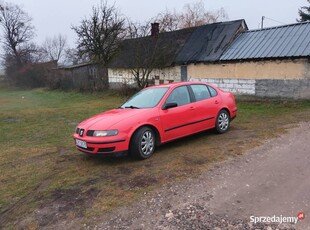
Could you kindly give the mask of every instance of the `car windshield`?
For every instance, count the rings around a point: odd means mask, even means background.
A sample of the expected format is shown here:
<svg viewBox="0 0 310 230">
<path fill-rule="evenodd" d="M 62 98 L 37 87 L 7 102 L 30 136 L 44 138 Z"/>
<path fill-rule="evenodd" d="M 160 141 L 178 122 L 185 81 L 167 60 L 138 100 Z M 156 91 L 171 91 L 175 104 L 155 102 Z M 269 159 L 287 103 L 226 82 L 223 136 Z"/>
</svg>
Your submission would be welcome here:
<svg viewBox="0 0 310 230">
<path fill-rule="evenodd" d="M 158 88 L 147 88 L 143 90 L 140 91 L 132 97 L 125 103 L 119 108 L 130 108 L 134 109 L 147 108 L 152 108 L 156 106 L 160 101 L 169 88 L 167 87 L 162 87 Z"/>
</svg>

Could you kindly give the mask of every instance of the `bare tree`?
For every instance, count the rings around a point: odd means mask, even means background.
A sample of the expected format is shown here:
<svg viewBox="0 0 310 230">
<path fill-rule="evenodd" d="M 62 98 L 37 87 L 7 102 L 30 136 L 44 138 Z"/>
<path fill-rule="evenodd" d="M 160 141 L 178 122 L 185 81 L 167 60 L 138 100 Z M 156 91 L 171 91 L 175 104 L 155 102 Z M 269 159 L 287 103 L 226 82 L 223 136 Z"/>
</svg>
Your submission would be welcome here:
<svg viewBox="0 0 310 230">
<path fill-rule="evenodd" d="M 89 18 L 84 19 L 79 26 L 73 26 L 72 29 L 77 33 L 78 37 L 78 49 L 81 54 L 85 54 L 89 56 L 92 61 L 101 63 L 101 64 L 105 65 L 109 62 L 116 52 L 118 48 L 119 42 L 122 38 L 124 30 L 124 20 L 114 5 L 109 7 L 106 1 L 102 1 L 98 7 L 93 7 L 92 14 Z"/>
<path fill-rule="evenodd" d="M 151 20 L 144 23 L 136 22 L 134 22 L 129 19 L 127 19 L 125 27 L 125 31 L 124 38 L 129 39 L 144 37 L 149 35 L 151 30 Z"/>
<path fill-rule="evenodd" d="M 75 65 L 90 62 L 88 55 L 81 55 L 77 49 L 73 48 L 67 48 L 65 51 L 64 59 L 64 63 L 68 65 Z"/>
<path fill-rule="evenodd" d="M 189 3 L 184 6 L 184 11 L 181 15 L 182 24 L 181 27 L 184 28 L 199 26 L 206 24 L 214 23 L 218 21 L 218 20 L 222 18 L 224 19 L 227 17 L 225 12 L 223 8 L 215 12 L 207 11 L 205 10 L 204 3 L 201 1 L 195 3 L 189 4 Z"/>
<path fill-rule="evenodd" d="M 176 12 L 176 10 L 171 11 L 168 9 L 166 9 L 165 12 L 159 13 L 154 20 L 154 21 L 158 22 L 160 27 L 160 31 L 163 32 L 173 31 L 177 30 L 181 28 L 181 22 L 182 24 L 181 17 L 182 15 Z"/>
<path fill-rule="evenodd" d="M 171 11 L 167 9 L 166 11 L 157 15 L 154 20 L 160 23 L 160 32 L 172 31 L 180 29 L 192 27 L 199 26 L 206 24 L 217 22 L 221 20 L 227 19 L 228 17 L 224 9 L 222 8 L 214 12 L 206 10 L 203 2 L 201 0 L 200 2 L 192 3 L 185 4 L 182 12 Z"/>
<path fill-rule="evenodd" d="M 18 6 L 10 3 L 4 3 L 0 5 L 0 23 L 2 27 L 3 35 L 3 39 L 1 40 L 5 54 L 5 57 L 9 57 L 9 59 L 13 61 L 20 66 L 24 63 L 30 60 L 29 57 L 32 54 L 29 52 L 33 51 L 29 44 L 35 35 L 34 28 L 31 24 L 32 18 Z"/>
<path fill-rule="evenodd" d="M 134 43 L 133 49 L 134 47 L 133 65 L 131 69 L 130 70 L 138 87 L 142 89 L 143 88 L 147 87 L 149 85 L 149 81 L 150 75 L 154 69 L 158 66 L 156 64 L 158 59 L 157 55 L 156 57 L 158 41 L 157 39 L 152 37 L 148 37 L 148 38 L 140 40 Z"/>
<path fill-rule="evenodd" d="M 158 39 L 154 36 L 149 36 L 151 31 L 151 20 L 144 23 L 134 22 L 128 19 L 126 23 L 126 29 L 125 33 L 127 40 L 123 41 L 122 46 L 123 48 L 130 47 L 132 55 L 131 58 L 131 64 L 130 71 L 133 76 L 134 80 L 139 88 L 143 88 L 147 87 L 150 81 L 150 75 L 154 68 L 156 68 L 157 59 L 155 54 L 157 51 Z"/>
<path fill-rule="evenodd" d="M 11 3 L 4 3 L 6 2 L 0 4 L 0 26 L 2 29 L 2 36 L 1 40 L 3 51 L 2 57 L 5 68 L 7 80 L 14 85 L 24 87 L 39 87 L 44 86 L 45 82 L 44 81 L 43 73 L 37 65 L 32 65 L 39 60 L 40 56 L 38 52 L 38 48 L 32 41 L 35 35 L 34 28 L 31 23 L 32 21 L 31 17 L 19 6 Z"/>
<path fill-rule="evenodd" d="M 65 36 L 60 34 L 57 35 L 52 38 L 46 38 L 42 46 L 42 51 L 46 59 L 50 61 L 59 61 L 64 57 L 64 53 L 67 47 L 67 40 Z"/>
</svg>

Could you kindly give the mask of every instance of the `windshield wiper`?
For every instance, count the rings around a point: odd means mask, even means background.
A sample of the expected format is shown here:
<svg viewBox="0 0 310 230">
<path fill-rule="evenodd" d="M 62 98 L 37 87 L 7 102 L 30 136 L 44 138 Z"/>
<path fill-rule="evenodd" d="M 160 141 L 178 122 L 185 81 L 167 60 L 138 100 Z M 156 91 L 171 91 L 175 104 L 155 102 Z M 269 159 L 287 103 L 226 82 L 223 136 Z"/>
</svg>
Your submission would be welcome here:
<svg viewBox="0 0 310 230">
<path fill-rule="evenodd" d="M 138 109 L 141 109 L 138 107 L 134 106 L 130 105 L 132 106 L 125 106 L 124 108 Z"/>
</svg>

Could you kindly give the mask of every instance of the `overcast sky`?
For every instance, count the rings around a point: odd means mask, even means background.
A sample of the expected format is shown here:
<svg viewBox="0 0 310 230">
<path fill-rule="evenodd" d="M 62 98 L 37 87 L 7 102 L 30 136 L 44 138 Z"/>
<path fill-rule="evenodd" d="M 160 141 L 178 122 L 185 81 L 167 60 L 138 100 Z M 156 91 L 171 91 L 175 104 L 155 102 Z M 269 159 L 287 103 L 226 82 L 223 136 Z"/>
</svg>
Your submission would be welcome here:
<svg viewBox="0 0 310 230">
<path fill-rule="evenodd" d="M 35 26 L 37 35 L 36 40 L 38 43 L 42 43 L 46 37 L 52 37 L 60 33 L 67 36 L 68 41 L 71 47 L 75 47 L 76 36 L 70 27 L 73 25 L 79 25 L 81 20 L 91 14 L 92 6 L 100 4 L 100 0 L 10 0 L 8 1 L 20 5 L 33 19 L 33 25 Z M 250 29 L 256 29 L 260 27 L 261 20 L 262 16 L 267 17 L 264 22 L 265 27 L 276 26 L 287 24 L 296 23 L 296 18 L 298 18 L 298 9 L 302 6 L 308 5 L 307 0 L 203 0 L 206 10 L 214 11 L 223 7 L 228 15 L 229 20 L 245 19 L 247 24 Z M 198 1 L 178 0 L 159 0 L 153 1 L 131 0 L 116 0 L 111 1 L 107 0 L 110 4 L 115 4 L 122 14 L 134 20 L 143 22 L 157 15 L 157 13 L 162 12 L 166 9 L 181 11 L 185 4 Z"/>
</svg>

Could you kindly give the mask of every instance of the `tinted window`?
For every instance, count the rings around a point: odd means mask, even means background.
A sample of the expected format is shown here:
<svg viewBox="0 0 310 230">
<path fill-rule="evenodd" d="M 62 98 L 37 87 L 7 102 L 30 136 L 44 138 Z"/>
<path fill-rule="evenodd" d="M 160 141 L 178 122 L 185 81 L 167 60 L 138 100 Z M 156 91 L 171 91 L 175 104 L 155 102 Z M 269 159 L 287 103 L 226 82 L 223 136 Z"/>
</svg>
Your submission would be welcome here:
<svg viewBox="0 0 310 230">
<path fill-rule="evenodd" d="M 209 86 L 208 87 L 210 91 L 211 97 L 213 97 L 217 96 L 217 92 L 213 87 Z"/>
<path fill-rule="evenodd" d="M 182 86 L 173 90 L 172 92 L 167 99 L 166 103 L 177 103 L 178 106 L 181 106 L 190 103 L 190 97 L 186 86 Z"/>
<path fill-rule="evenodd" d="M 210 93 L 206 85 L 191 85 L 191 87 L 193 91 L 194 95 L 196 99 L 196 101 L 199 101 L 207 99 L 211 97 Z"/>
</svg>

